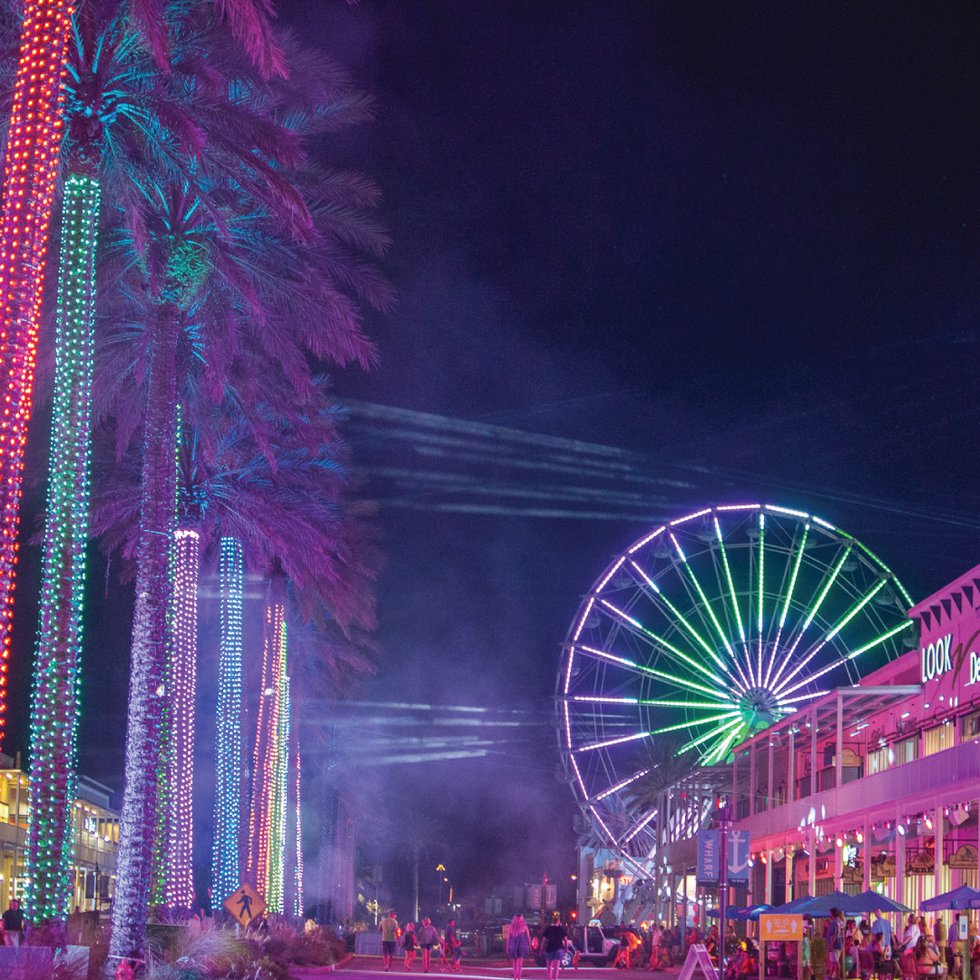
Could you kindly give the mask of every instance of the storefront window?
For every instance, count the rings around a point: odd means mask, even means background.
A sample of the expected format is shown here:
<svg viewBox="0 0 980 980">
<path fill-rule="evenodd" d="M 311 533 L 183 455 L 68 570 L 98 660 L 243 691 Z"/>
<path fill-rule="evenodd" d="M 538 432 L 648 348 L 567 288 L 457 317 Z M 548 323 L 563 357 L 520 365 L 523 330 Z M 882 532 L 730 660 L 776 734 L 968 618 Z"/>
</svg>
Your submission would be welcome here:
<svg viewBox="0 0 980 980">
<path fill-rule="evenodd" d="M 953 723 L 948 721 L 940 725 L 927 730 L 923 734 L 923 755 L 928 756 L 953 746 Z"/>
<path fill-rule="evenodd" d="M 980 710 L 964 717 L 962 721 L 961 737 L 965 741 L 980 737 Z"/>
</svg>

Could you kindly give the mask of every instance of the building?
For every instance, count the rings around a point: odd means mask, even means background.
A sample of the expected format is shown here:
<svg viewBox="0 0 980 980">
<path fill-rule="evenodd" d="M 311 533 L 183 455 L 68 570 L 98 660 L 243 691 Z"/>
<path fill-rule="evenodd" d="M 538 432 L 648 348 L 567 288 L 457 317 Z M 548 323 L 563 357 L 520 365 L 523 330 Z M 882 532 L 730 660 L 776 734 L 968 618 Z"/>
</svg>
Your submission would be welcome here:
<svg viewBox="0 0 980 980">
<path fill-rule="evenodd" d="M 918 647 L 867 676 L 857 686 L 830 691 L 735 748 L 730 783 L 736 828 L 749 832 L 753 862 L 749 900 L 777 903 L 805 894 L 819 895 L 838 888 L 854 893 L 870 888 L 915 908 L 920 901 L 963 884 L 977 887 L 980 836 L 980 576 L 979 565 L 908 612 L 919 628 Z"/>
<path fill-rule="evenodd" d="M 73 807 L 75 849 L 73 906 L 85 911 L 108 910 L 114 886 L 119 835 L 119 814 L 110 807 L 110 789 L 80 775 L 76 789 L 77 798 Z M 23 899 L 26 882 L 27 846 L 27 828 L 29 812 L 29 777 L 18 767 L 20 762 L 0 753 L 0 906 L 5 908 L 12 898 Z"/>
</svg>

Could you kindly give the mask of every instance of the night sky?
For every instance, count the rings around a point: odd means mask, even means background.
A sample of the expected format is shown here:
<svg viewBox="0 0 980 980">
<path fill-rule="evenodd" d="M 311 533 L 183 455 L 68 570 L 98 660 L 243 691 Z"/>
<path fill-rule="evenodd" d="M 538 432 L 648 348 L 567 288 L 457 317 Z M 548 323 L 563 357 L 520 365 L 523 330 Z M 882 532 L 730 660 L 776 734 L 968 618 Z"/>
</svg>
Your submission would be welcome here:
<svg viewBox="0 0 980 980">
<path fill-rule="evenodd" d="M 516 495 L 513 459 L 442 452 L 372 426 L 353 410 L 349 436 L 364 472 L 365 494 L 378 496 L 387 566 L 379 582 L 378 674 L 353 695 L 365 702 L 403 702 L 513 710 L 517 723 L 481 758 L 362 769 L 377 796 L 376 860 L 405 854 L 408 811 L 426 814 L 444 842 L 429 849 L 461 887 L 572 871 L 572 792 L 557 779 L 552 699 L 561 643 L 582 596 L 609 561 L 654 521 L 692 511 L 705 502 L 764 499 L 818 513 L 876 550 L 918 600 L 980 561 L 976 508 L 978 207 L 980 180 L 980 13 L 974 4 L 804 4 L 415 2 L 411 0 L 279 0 L 280 20 L 332 55 L 376 101 L 376 119 L 320 148 L 325 160 L 372 174 L 385 191 L 382 213 L 395 242 L 384 267 L 400 292 L 395 314 L 367 319 L 383 358 L 376 372 L 334 376 L 338 397 L 443 416 L 465 446 L 477 422 L 628 451 L 641 501 L 626 507 L 598 474 L 537 480 L 533 500 Z M 115 787 L 121 785 L 121 737 L 110 735 L 124 699 L 126 649 L 111 638 L 128 594 L 101 565 L 93 588 L 94 656 L 118 664 L 118 689 L 87 709 L 81 744 L 82 766 Z M 386 876 L 405 915 L 409 882 L 395 860 Z M 345 731 L 360 731 L 356 718 L 401 718 L 401 708 L 352 710 Z M 568 483 L 596 489 L 587 508 L 567 504 Z M 462 489 L 444 478 L 462 473 L 471 479 Z M 514 458 L 536 459 L 534 446 L 514 451 Z"/>
</svg>

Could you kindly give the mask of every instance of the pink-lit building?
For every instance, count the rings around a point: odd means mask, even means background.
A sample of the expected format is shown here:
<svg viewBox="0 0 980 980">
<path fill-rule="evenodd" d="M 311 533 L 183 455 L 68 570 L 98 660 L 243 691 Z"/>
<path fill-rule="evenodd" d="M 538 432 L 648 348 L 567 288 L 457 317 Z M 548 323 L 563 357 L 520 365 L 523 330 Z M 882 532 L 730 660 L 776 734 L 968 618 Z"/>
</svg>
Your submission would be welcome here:
<svg viewBox="0 0 980 980">
<path fill-rule="evenodd" d="M 864 678 L 857 686 L 833 690 L 734 749 L 732 788 L 737 828 L 749 831 L 754 861 L 751 900 L 778 903 L 803 894 L 821 894 L 839 888 L 852 892 L 873 888 L 910 906 L 962 883 L 977 887 L 980 816 L 980 570 L 978 566 L 909 611 L 919 627 L 918 647 Z"/>
</svg>

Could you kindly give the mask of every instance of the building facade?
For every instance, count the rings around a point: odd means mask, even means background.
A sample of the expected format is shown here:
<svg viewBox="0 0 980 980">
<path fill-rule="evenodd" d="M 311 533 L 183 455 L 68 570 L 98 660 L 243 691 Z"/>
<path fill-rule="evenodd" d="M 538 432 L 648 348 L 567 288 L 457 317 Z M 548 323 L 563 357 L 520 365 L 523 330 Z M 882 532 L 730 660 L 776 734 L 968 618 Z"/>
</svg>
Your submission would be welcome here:
<svg viewBox="0 0 980 980">
<path fill-rule="evenodd" d="M 110 789 L 84 777 L 79 777 L 73 811 L 75 849 L 73 907 L 85 911 L 107 911 L 111 902 L 115 879 L 119 832 L 119 814 L 110 807 Z M 29 815 L 29 778 L 10 757 L 0 754 L 0 907 L 6 908 L 11 899 L 24 900 L 27 869 L 27 830 Z"/>
<path fill-rule="evenodd" d="M 980 572 L 979 565 L 908 612 L 919 628 L 918 647 L 866 677 L 857 686 L 830 691 L 734 749 L 730 786 L 736 827 L 750 833 L 753 866 L 749 901 L 778 903 L 805 894 L 818 895 L 839 888 L 852 893 L 872 888 L 913 908 L 921 901 L 962 884 L 977 887 L 980 842 Z"/>
</svg>

